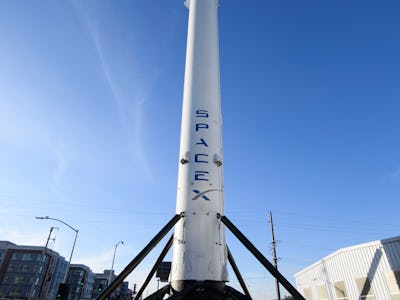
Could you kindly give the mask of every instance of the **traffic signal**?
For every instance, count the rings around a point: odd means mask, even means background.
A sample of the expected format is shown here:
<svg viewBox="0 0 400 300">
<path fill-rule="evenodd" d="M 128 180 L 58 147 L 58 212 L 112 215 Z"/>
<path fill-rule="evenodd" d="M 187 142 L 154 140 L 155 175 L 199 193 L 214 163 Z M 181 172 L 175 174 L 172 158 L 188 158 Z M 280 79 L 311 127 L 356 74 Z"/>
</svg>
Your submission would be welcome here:
<svg viewBox="0 0 400 300">
<path fill-rule="evenodd" d="M 56 297 L 57 300 L 68 300 L 69 292 L 69 284 L 65 284 L 61 283 L 59 286 Z"/>
</svg>

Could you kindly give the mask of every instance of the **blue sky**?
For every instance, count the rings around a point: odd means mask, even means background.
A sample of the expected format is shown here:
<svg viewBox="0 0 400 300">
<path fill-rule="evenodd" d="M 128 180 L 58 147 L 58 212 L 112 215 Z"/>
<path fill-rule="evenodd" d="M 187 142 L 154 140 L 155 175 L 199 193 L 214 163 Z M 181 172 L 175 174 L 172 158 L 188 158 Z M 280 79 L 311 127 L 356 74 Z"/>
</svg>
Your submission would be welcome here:
<svg viewBox="0 0 400 300">
<path fill-rule="evenodd" d="M 118 248 L 115 269 L 120 272 L 174 214 L 188 11 L 181 0 L 131 1 L 51 1 L 27 2 L 6 0 L 0 2 L 0 239 L 22 244 L 44 245 L 50 226 L 59 226 L 53 249 L 68 258 L 75 233 L 58 223 L 36 220 L 34 216 L 49 216 L 61 219 L 80 230 L 72 263 L 85 263 L 97 272 L 110 268 L 114 246 L 120 239 L 126 242 Z M 221 0 L 219 16 L 226 214 L 266 256 L 270 258 L 268 212 L 273 211 L 281 272 L 292 281 L 294 273 L 339 248 L 398 235 L 400 230 L 398 215 L 400 195 L 400 25 L 398 1 L 256 1 Z M 228 244 L 256 300 L 274 298 L 273 280 L 229 233 Z M 128 279 L 139 284 L 158 254 L 156 250 Z M 236 286 L 236 281 L 231 271 L 232 285 Z M 153 281 L 149 290 L 157 286 Z"/>
</svg>

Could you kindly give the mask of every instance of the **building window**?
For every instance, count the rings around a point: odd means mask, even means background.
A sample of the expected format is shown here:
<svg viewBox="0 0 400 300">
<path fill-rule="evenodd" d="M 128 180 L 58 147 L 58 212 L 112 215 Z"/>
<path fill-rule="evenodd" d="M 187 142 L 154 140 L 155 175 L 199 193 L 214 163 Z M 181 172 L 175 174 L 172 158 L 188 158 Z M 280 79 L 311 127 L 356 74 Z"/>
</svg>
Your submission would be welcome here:
<svg viewBox="0 0 400 300">
<path fill-rule="evenodd" d="M 316 286 L 318 298 L 320 300 L 328 300 L 328 295 L 327 290 L 325 284 L 321 284 L 323 285 L 318 285 Z"/>
<path fill-rule="evenodd" d="M 13 264 L 10 263 L 8 266 L 7 271 L 12 272 L 14 268 Z"/>
<path fill-rule="evenodd" d="M 46 260 L 46 255 L 41 254 L 37 254 L 36 258 L 36 262 L 37 261 L 45 262 Z"/>
<path fill-rule="evenodd" d="M 21 288 L 15 288 L 12 294 L 14 294 L 11 296 L 16 296 L 16 297 L 20 296 L 21 292 Z"/>
<path fill-rule="evenodd" d="M 368 278 L 366 277 L 356 278 L 356 283 L 358 290 L 360 296 L 359 297 L 360 300 L 371 300 L 375 299 L 373 289 Z"/>
<path fill-rule="evenodd" d="M 340 282 L 335 282 L 334 285 L 336 296 L 338 300 L 349 300 L 346 287 L 344 281 L 338 281 Z"/>
<path fill-rule="evenodd" d="M 29 270 L 29 266 L 27 265 L 22 265 L 21 268 L 21 272 L 28 272 Z"/>
<path fill-rule="evenodd" d="M 311 288 L 304 288 L 303 290 L 304 294 L 304 298 L 307 300 L 311 300 L 313 299 L 312 296 Z"/>
<path fill-rule="evenodd" d="M 394 300 L 400 300 L 400 269 L 398 270 L 390 270 L 385 272 L 386 281 L 387 281 L 390 293 L 391 293 L 391 299 Z"/>
<path fill-rule="evenodd" d="M 24 255 L 23 253 L 22 260 L 24 261 L 28 261 L 32 260 L 32 258 L 31 253 L 25 253 Z"/>
<path fill-rule="evenodd" d="M 16 276 L 14 280 L 15 285 L 16 284 L 19 284 L 24 283 L 24 277 L 22 276 Z"/>
</svg>

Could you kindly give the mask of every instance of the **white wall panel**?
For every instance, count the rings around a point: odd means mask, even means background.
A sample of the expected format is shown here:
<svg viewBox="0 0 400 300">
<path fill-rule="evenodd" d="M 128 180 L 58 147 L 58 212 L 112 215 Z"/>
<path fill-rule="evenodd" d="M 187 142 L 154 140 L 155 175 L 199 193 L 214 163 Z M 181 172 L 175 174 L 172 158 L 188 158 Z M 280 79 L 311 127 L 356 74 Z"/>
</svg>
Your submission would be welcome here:
<svg viewBox="0 0 400 300">
<path fill-rule="evenodd" d="M 400 237 L 396 237 L 390 239 L 368 243 L 341 249 L 328 256 L 295 274 L 298 290 L 304 294 L 304 289 L 310 288 L 312 296 L 310 299 L 318 299 L 317 286 L 325 285 L 329 299 L 339 299 L 335 290 L 335 283 L 343 281 L 345 285 L 348 296 L 348 300 L 358 300 L 360 295 L 360 288 L 357 288 L 356 279 L 366 277 L 370 280 L 375 299 L 379 300 L 392 299 L 389 287 L 387 273 L 390 270 L 396 270 L 400 269 Z M 368 299 L 373 299 L 369 296 Z"/>
</svg>

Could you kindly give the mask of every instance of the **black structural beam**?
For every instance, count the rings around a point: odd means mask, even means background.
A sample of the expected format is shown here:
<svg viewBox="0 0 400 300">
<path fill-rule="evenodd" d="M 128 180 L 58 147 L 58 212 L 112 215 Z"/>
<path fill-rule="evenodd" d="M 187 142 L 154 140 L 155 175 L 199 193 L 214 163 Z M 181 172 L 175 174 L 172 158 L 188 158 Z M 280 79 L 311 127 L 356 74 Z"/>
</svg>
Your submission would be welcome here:
<svg viewBox="0 0 400 300">
<path fill-rule="evenodd" d="M 251 296 L 244 281 L 233 257 L 228 247 L 227 248 L 228 256 L 228 260 L 241 286 L 245 295 L 251 299 Z"/>
<path fill-rule="evenodd" d="M 157 300 L 164 299 L 164 296 L 170 291 L 170 287 L 168 284 L 157 291 L 150 295 L 145 298 L 144 300 Z"/>
<path fill-rule="evenodd" d="M 177 222 L 183 217 L 183 213 L 181 214 L 176 214 L 161 230 L 146 246 L 128 265 L 109 285 L 96 299 L 99 300 L 106 300 L 111 294 L 118 286 L 137 266 L 146 256 L 160 241 Z"/>
<path fill-rule="evenodd" d="M 140 299 L 141 296 L 145 289 L 149 283 L 154 274 L 162 261 L 168 252 L 173 242 L 173 233 L 162 251 L 159 256 L 148 275 L 142 286 L 138 292 L 135 296 L 134 300 Z"/>
<path fill-rule="evenodd" d="M 224 224 L 242 243 L 256 258 L 285 288 L 296 300 L 306 300 L 289 281 L 271 264 L 253 244 L 241 233 L 239 229 L 235 227 L 233 223 L 226 217 L 219 214 L 217 216 Z"/>
</svg>

